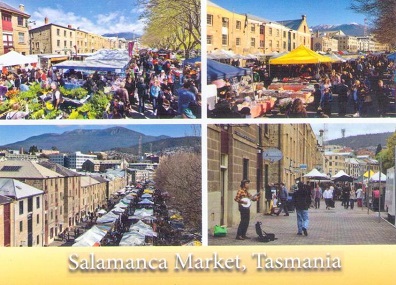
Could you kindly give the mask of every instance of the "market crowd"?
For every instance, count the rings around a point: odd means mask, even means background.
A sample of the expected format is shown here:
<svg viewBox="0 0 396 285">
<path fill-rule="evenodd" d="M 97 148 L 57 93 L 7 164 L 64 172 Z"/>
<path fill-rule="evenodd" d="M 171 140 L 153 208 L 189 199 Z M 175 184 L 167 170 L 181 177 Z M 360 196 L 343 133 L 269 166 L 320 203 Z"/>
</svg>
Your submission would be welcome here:
<svg viewBox="0 0 396 285">
<path fill-rule="evenodd" d="M 50 101 L 56 109 L 65 110 L 70 105 L 59 90 L 60 87 L 73 88 L 81 87 L 87 90 L 89 95 L 101 91 L 109 91 L 111 98 L 109 104 L 103 112 L 103 118 L 108 119 L 138 118 L 137 113 L 140 117 L 161 118 L 200 118 L 201 114 L 201 79 L 200 64 L 181 66 L 177 60 L 168 59 L 147 51 L 132 58 L 124 75 L 119 75 L 109 72 L 105 73 L 96 71 L 92 73 L 87 73 L 71 69 L 64 72 L 55 68 L 44 69 L 32 66 L 10 70 L 3 68 L 0 83 L 0 103 L 7 100 L 11 92 L 28 91 L 32 84 L 37 83 L 44 89 L 50 91 L 50 95 L 46 97 L 45 101 Z M 24 107 L 15 102 L 6 119 L 19 119 L 28 117 L 29 113 L 28 106 L 23 111 Z"/>
<path fill-rule="evenodd" d="M 251 84 L 259 81 L 266 90 L 274 81 L 283 82 L 293 79 L 300 84 L 313 85 L 312 92 L 312 100 L 305 102 L 298 98 L 288 101 L 285 112 L 285 117 L 300 118 L 308 117 L 310 113 L 314 117 L 344 117 L 349 114 L 353 117 L 383 117 L 395 112 L 392 107 L 395 100 L 396 72 L 396 66 L 394 61 L 389 59 L 387 54 L 370 54 L 343 62 L 329 63 L 323 63 L 319 65 L 289 65 L 285 66 L 275 65 L 270 67 L 266 64 L 258 60 L 251 64 L 252 76 L 245 84 Z M 225 85 L 217 89 L 217 103 L 213 110 L 208 111 L 209 117 L 220 118 L 249 118 L 251 101 L 255 100 L 260 91 L 256 90 L 254 94 L 241 98 L 230 80 L 225 80 Z M 243 109 L 237 106 L 243 104 L 247 105 Z M 242 78 L 237 78 L 240 83 Z"/>
</svg>

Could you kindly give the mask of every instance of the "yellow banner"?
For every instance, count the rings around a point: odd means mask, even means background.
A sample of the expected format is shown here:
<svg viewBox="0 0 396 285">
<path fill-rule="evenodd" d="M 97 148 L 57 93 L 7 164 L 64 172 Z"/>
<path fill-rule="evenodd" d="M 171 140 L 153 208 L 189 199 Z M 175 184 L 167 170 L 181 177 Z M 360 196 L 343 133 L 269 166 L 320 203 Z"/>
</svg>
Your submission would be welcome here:
<svg viewBox="0 0 396 285">
<path fill-rule="evenodd" d="M 396 246 L 268 246 L 263 243 L 263 246 L 245 247 L 122 247 L 84 248 L 0 248 L 0 268 L 1 284 L 13 285 L 28 284 L 74 284 L 94 285 L 107 284 L 228 284 L 257 284 L 261 282 L 268 284 L 297 284 L 312 285 L 339 284 L 395 284 L 396 274 L 394 267 L 396 260 Z"/>
</svg>

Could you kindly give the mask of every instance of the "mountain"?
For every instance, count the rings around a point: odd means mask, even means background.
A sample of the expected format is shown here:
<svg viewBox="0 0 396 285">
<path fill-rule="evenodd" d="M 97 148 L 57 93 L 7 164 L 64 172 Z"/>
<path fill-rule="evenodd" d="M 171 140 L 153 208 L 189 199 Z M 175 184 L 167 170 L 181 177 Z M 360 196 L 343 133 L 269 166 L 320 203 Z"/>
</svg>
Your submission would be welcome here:
<svg viewBox="0 0 396 285">
<path fill-rule="evenodd" d="M 148 143 L 171 138 L 167 136 L 148 136 L 138 132 L 122 127 L 114 127 L 100 130 L 87 130 L 79 129 L 58 134 L 50 133 L 31 137 L 25 140 L 3 146 L 3 148 L 10 149 L 19 149 L 22 147 L 27 151 L 32 145 L 37 146 L 38 149 L 49 149 L 55 147 L 62 152 L 70 152 L 79 151 L 83 152 L 94 151 L 103 151 L 112 149 L 116 147 L 128 147 L 140 144 L 139 143 L 139 138 L 142 137 L 142 143 Z"/>
<path fill-rule="evenodd" d="M 162 152 L 173 149 L 174 150 L 184 148 L 192 148 L 196 151 L 201 152 L 201 137 L 182 137 L 180 138 L 169 138 L 156 141 L 152 143 L 148 143 L 142 144 L 142 153 L 146 153 L 151 152 L 155 153 Z M 120 152 L 133 154 L 138 155 L 138 145 L 125 148 L 114 148 L 113 150 Z"/>
<path fill-rule="evenodd" d="M 381 144 L 383 148 L 387 145 L 387 140 L 391 135 L 395 134 L 392 132 L 389 132 L 385 133 L 369 134 L 353 136 L 342 138 L 331 140 L 325 142 L 326 145 L 339 145 L 349 147 L 355 150 L 362 148 L 376 148 L 378 144 Z"/>
<path fill-rule="evenodd" d="M 311 26 L 311 30 L 314 32 L 320 31 L 318 32 L 334 31 L 338 31 L 340 30 L 344 32 L 344 34 L 352 36 L 364 36 L 364 34 L 365 26 L 360 24 L 352 23 L 350 24 L 330 25 L 325 25 L 325 24 L 312 27 Z"/>
<path fill-rule="evenodd" d="M 122 32 L 120 33 L 110 33 L 104 34 L 101 36 L 108 37 L 112 37 L 125 38 L 127 40 L 132 40 L 140 37 L 142 36 L 131 32 Z"/>
</svg>

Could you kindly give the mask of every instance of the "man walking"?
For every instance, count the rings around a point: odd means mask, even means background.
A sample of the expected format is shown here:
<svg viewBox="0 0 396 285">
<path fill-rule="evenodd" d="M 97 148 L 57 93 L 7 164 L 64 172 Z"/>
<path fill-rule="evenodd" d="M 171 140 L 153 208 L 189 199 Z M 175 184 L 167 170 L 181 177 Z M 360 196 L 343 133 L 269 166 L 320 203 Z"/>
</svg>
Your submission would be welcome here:
<svg viewBox="0 0 396 285">
<path fill-rule="evenodd" d="M 280 204 L 278 212 L 276 214 L 278 217 L 281 212 L 282 212 L 282 208 L 284 210 L 285 214 L 285 216 L 289 216 L 288 210 L 287 208 L 287 204 L 288 192 L 284 184 L 285 183 L 281 183 L 280 185 L 280 189 L 279 194 Z"/>
<path fill-rule="evenodd" d="M 306 236 L 308 235 L 307 228 L 308 230 L 309 221 L 308 210 L 310 206 L 311 202 L 311 194 L 308 188 L 304 186 L 303 182 L 298 182 L 298 187 L 297 191 L 294 192 L 293 197 L 297 215 L 297 224 L 298 230 L 297 235 L 301 235 L 304 233 L 305 237 Z"/>
</svg>

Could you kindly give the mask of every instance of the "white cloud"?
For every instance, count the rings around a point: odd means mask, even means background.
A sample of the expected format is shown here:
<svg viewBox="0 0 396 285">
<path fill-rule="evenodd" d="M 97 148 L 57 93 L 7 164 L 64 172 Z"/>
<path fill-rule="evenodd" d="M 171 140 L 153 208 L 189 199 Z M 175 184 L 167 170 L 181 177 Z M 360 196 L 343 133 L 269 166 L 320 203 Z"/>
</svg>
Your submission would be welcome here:
<svg viewBox="0 0 396 285">
<path fill-rule="evenodd" d="M 116 12 L 105 14 L 98 14 L 92 19 L 80 16 L 72 12 L 67 12 L 58 7 L 57 9 L 49 8 L 39 8 L 31 14 L 31 20 L 34 20 L 37 25 L 32 28 L 44 25 L 44 18 L 48 17 L 50 23 L 66 26 L 70 25 L 74 28 L 79 27 L 81 30 L 102 35 L 108 33 L 131 32 L 142 34 L 145 26 L 143 19 L 135 19 L 127 17 Z"/>
</svg>

